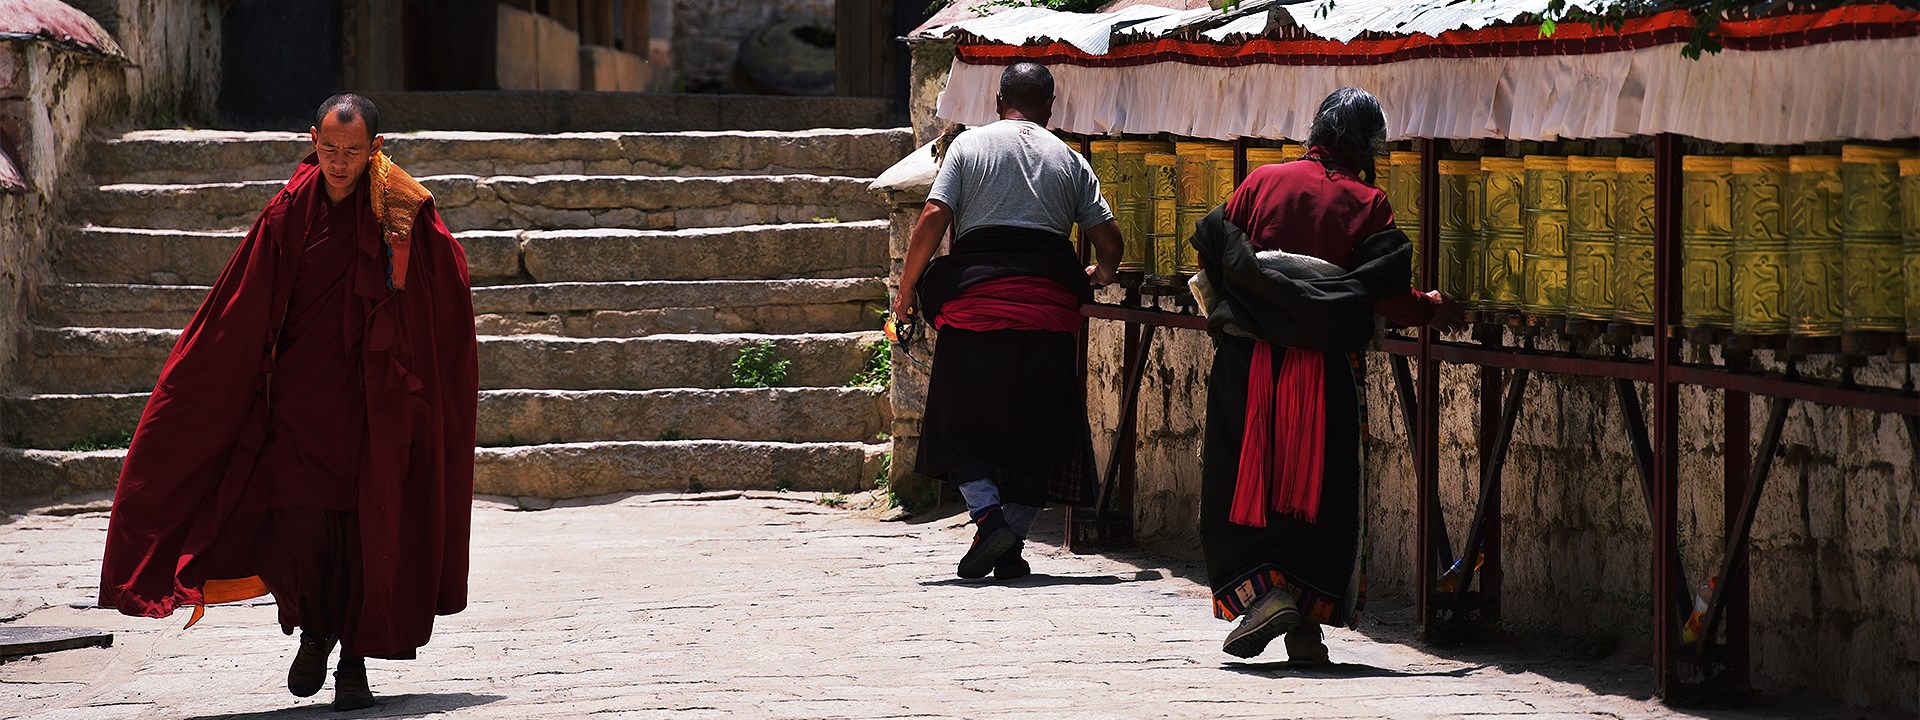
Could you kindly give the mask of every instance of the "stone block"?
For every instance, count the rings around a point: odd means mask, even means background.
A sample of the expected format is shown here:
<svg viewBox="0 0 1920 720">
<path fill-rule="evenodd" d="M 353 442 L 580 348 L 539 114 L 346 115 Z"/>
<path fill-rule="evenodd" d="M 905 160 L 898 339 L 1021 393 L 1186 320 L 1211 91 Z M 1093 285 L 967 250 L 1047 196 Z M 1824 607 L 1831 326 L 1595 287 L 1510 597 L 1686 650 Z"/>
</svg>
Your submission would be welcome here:
<svg viewBox="0 0 1920 720">
<path fill-rule="evenodd" d="M 644 57 L 608 47 L 582 44 L 580 48 L 580 90 L 610 92 L 646 92 L 649 88 L 652 73 Z"/>
<path fill-rule="evenodd" d="M 883 262 L 879 223 L 843 223 L 777 226 L 755 226 L 710 230 L 668 231 L 542 231 L 527 234 L 523 249 L 526 272 L 539 282 L 809 277 L 873 277 Z"/>
<path fill-rule="evenodd" d="M 859 443 L 768 443 L 703 440 L 675 442 L 580 443 L 481 449 L 476 455 L 475 490 L 481 494 L 562 499 L 644 491 L 685 491 L 706 488 L 856 492 L 873 486 L 868 457 L 879 453 Z"/>
<path fill-rule="evenodd" d="M 671 434 L 680 438 L 776 442 L 832 442 L 852 439 L 869 440 L 888 429 L 884 393 L 876 388 L 824 388 L 674 389 L 643 391 L 590 390 L 586 391 L 528 390 L 498 390 L 481 394 L 479 442 L 483 447 L 593 441 L 650 441 Z"/>
<path fill-rule="evenodd" d="M 787 336 L 737 335 L 667 335 L 628 339 L 582 339 L 541 336 L 485 337 L 479 344 L 480 383 L 483 388 L 590 389 L 724 388 L 732 386 L 730 366 L 749 343 L 772 341 L 777 355 L 792 362 L 784 387 L 844 386 L 862 369 L 865 347 L 880 337 L 878 332 Z"/>
<path fill-rule="evenodd" d="M 539 69 L 539 42 L 535 22 L 536 14 L 500 3 L 497 11 L 496 82 L 502 90 L 541 90 L 541 77 Z"/>
</svg>

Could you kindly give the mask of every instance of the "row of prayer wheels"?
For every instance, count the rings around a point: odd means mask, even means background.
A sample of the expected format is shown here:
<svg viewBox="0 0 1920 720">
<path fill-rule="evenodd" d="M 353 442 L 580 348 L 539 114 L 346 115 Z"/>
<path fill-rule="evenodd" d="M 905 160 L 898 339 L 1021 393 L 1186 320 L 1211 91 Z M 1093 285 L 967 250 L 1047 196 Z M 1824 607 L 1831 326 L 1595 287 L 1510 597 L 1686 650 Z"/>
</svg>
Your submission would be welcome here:
<svg viewBox="0 0 1920 720">
<path fill-rule="evenodd" d="M 1185 286 L 1186 279 L 1199 271 L 1197 252 L 1187 242 L 1200 219 L 1227 200 L 1237 185 L 1235 146 L 1231 143 L 1204 141 L 1099 140 L 1091 142 L 1091 164 L 1101 184 L 1101 190 L 1127 242 L 1119 268 L 1122 284 L 1176 292 Z M 1247 148 L 1246 170 L 1299 158 L 1306 150 L 1297 144 L 1278 148 Z"/>
<path fill-rule="evenodd" d="M 1680 320 L 1686 327 L 1729 331 L 1737 335 L 1825 337 L 1856 333 L 1904 334 L 1910 342 L 1920 342 L 1920 156 L 1895 148 L 1848 145 L 1836 156 L 1682 157 Z M 1401 227 L 1415 238 L 1421 221 L 1439 222 L 1439 291 L 1478 311 L 1649 325 L 1653 322 L 1655 166 L 1648 158 L 1533 155 L 1440 160 L 1439 218 L 1420 218 L 1419 153 L 1393 152 L 1383 182 Z"/>
</svg>

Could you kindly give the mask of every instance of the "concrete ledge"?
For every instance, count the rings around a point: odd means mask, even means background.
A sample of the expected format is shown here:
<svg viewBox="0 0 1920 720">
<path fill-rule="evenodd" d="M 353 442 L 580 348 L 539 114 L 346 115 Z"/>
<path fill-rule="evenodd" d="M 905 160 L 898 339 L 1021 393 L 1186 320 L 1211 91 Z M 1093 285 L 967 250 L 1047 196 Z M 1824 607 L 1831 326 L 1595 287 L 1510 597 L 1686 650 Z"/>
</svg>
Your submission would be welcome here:
<svg viewBox="0 0 1920 720">
<path fill-rule="evenodd" d="M 854 443 L 782 443 L 711 441 L 621 442 L 543 445 L 482 449 L 476 455 L 475 492 L 483 494 L 561 499 L 641 491 L 693 491 L 719 489 L 791 490 L 854 492 L 872 488 L 885 447 Z"/>
<path fill-rule="evenodd" d="M 542 134 L 454 131 L 386 133 L 385 152 L 415 177 L 443 175 L 538 175 L 547 174 L 670 175 L 809 174 L 875 177 L 912 150 L 912 135 L 905 129 L 813 129 L 794 131 L 663 132 L 659 133 L 609 132 Z M 137 131 L 93 146 L 88 168 L 95 177 L 123 183 L 193 183 L 284 180 L 312 147 L 305 133 L 190 130 Z"/>
<path fill-rule="evenodd" d="M 884 337 L 877 331 L 864 332 L 787 335 L 733 334 L 675 334 L 633 338 L 568 338 L 544 335 L 479 337 L 478 352 L 481 388 L 600 389 L 725 388 L 731 386 L 731 365 L 746 346 L 771 341 L 778 357 L 791 361 L 786 387 L 842 387 L 864 368 L 866 347 Z M 149 391 L 181 331 L 168 329 L 87 328 L 36 328 L 30 336 L 22 386 L 36 391 L 70 393 L 140 393 Z"/>
<path fill-rule="evenodd" d="M 479 393 L 477 442 L 483 446 L 508 446 L 528 444 L 658 440 L 667 436 L 689 439 L 804 442 L 868 441 L 889 428 L 885 389 L 866 387 L 823 387 L 815 388 L 769 388 L 625 390 L 489 390 Z M 24 433 L 9 439 L 37 450 L 59 450 L 84 440 L 133 431 L 148 398 L 147 393 L 0 395 L 0 425 Z"/>
<path fill-rule="evenodd" d="M 791 443 L 696 440 L 689 441 L 603 442 L 536 445 L 476 450 L 475 494 L 556 499 L 587 497 L 624 492 L 671 490 L 781 490 L 855 492 L 871 489 L 884 462 L 886 446 L 852 442 Z M 0 509 L 19 510 L 79 494 L 110 493 L 115 489 L 126 450 L 80 453 L 0 448 Z"/>
<path fill-rule="evenodd" d="M 377 92 L 367 94 L 381 109 L 383 131 L 462 130 L 540 133 L 600 131 L 649 132 L 699 130 L 802 130 L 816 128 L 874 128 L 891 126 L 888 101 L 876 98 L 578 92 L 461 91 L 457 92 Z"/>
</svg>

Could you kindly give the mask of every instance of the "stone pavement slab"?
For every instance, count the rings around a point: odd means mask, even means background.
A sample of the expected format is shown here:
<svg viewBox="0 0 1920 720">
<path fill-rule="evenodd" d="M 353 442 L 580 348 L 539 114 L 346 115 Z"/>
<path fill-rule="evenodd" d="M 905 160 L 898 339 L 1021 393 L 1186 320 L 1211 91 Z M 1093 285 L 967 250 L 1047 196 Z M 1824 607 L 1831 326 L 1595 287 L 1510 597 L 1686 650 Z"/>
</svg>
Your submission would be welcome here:
<svg viewBox="0 0 1920 720">
<path fill-rule="evenodd" d="M 0 665 L 0 717 L 63 718 L 790 718 L 1405 718 L 1426 717 L 1525 718 L 1806 717 L 1810 705 L 1692 715 L 1649 700 L 1651 667 L 1618 659 L 1581 660 L 1488 651 L 1447 657 L 1410 642 L 1411 612 L 1389 608 L 1360 631 L 1329 631 L 1334 667 L 1299 671 L 1276 657 L 1241 663 L 1218 649 L 1228 625 L 1211 618 L 1203 587 L 1187 562 L 1142 555 L 1072 555 L 1045 541 L 1028 545 L 1036 575 L 1008 583 L 958 581 L 951 570 L 970 536 L 962 515 L 898 523 L 815 504 L 809 494 L 644 495 L 592 504 L 570 501 L 536 513 L 482 501 L 475 505 L 471 604 L 464 613 L 440 619 L 434 640 L 411 662 L 369 661 L 378 706 L 342 715 L 328 710 L 331 688 L 308 700 L 289 696 L 282 685 L 296 642 L 278 632 L 269 603 L 213 608 L 194 630 L 181 631 L 185 613 L 166 620 L 130 618 L 91 606 L 106 518 L 97 504 L 0 519 L 0 623 L 93 627 L 116 634 L 114 646 L 27 657 Z"/>
</svg>

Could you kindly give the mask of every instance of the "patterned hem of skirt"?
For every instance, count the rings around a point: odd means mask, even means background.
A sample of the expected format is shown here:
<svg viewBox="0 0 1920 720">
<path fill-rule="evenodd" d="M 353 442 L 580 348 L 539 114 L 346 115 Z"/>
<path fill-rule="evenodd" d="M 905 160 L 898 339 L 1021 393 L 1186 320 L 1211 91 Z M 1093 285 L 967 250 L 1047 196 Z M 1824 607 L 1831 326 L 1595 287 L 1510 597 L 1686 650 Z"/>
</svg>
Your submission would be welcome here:
<svg viewBox="0 0 1920 720">
<path fill-rule="evenodd" d="M 1267 563 L 1248 571 L 1227 584 L 1213 595 L 1214 614 L 1219 620 L 1236 620 L 1256 599 L 1277 588 L 1293 595 L 1304 617 L 1319 624 L 1351 627 L 1356 624 L 1365 607 L 1365 578 L 1361 578 L 1351 614 L 1342 618 L 1343 595 L 1327 593 L 1291 577 L 1276 564 Z"/>
</svg>

